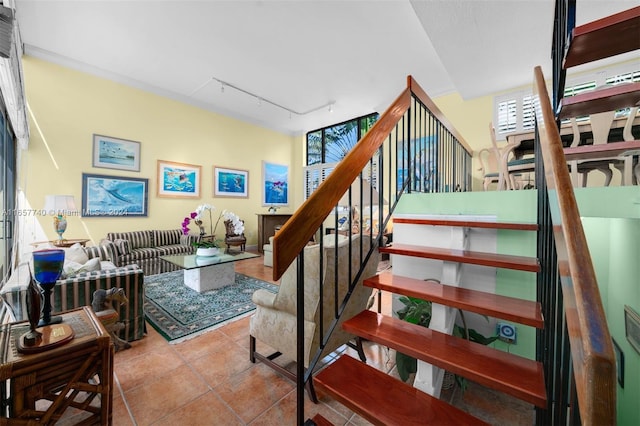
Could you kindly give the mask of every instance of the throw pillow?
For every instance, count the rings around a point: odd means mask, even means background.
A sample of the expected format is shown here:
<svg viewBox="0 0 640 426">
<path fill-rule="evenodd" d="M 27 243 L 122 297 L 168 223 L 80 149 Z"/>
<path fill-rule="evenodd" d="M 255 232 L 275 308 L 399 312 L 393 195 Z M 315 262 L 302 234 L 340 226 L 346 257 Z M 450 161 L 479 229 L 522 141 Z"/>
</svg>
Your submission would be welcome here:
<svg viewBox="0 0 640 426">
<path fill-rule="evenodd" d="M 100 270 L 104 270 L 115 269 L 117 268 L 115 264 L 110 261 L 100 261 Z"/>
<path fill-rule="evenodd" d="M 78 243 L 76 243 L 70 247 L 65 250 L 65 261 L 69 260 L 81 264 L 85 264 L 89 259 L 89 258 L 83 247 Z"/>
<path fill-rule="evenodd" d="M 70 278 L 78 274 L 86 272 L 98 271 L 101 270 L 100 258 L 93 258 L 82 264 L 72 261 L 65 261 L 63 269 L 63 278 Z"/>
<path fill-rule="evenodd" d="M 115 239 L 113 242 L 117 248 L 118 252 L 121 256 L 124 256 L 130 253 L 130 245 L 128 240 L 120 239 Z"/>
</svg>

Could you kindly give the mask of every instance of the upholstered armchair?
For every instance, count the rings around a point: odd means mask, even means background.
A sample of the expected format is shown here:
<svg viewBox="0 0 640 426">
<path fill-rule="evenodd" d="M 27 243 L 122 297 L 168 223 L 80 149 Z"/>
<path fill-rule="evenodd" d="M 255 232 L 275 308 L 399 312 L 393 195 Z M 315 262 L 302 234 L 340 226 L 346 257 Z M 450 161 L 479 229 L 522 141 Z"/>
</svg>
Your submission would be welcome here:
<svg viewBox="0 0 640 426">
<path fill-rule="evenodd" d="M 290 360 L 296 360 L 296 298 L 297 262 L 294 261 L 282 276 L 277 295 L 265 290 L 259 290 L 254 293 L 252 298 L 257 307 L 255 314 L 250 318 L 250 361 L 255 362 L 256 358 L 292 380 L 295 380 L 295 374 L 285 369 L 271 360 L 282 354 Z M 324 236 L 322 259 L 323 279 L 323 318 L 320 318 L 319 282 L 321 253 L 319 244 L 310 245 L 304 248 L 304 263 L 305 267 L 304 322 L 305 333 L 304 350 L 304 366 L 308 369 L 310 359 L 314 357 L 319 347 L 320 339 L 320 322 L 322 321 L 325 334 L 334 318 L 334 311 L 336 271 L 336 234 Z M 335 328 L 323 352 L 322 357 L 356 338 L 341 328 L 341 323 L 367 308 L 367 302 L 373 290 L 362 285 L 362 279 L 376 275 L 379 256 L 376 248 L 369 261 L 354 290 L 351 298 L 339 323 Z M 369 249 L 372 240 L 366 235 L 356 234 L 350 237 L 338 234 L 337 259 L 338 302 L 342 301 L 360 265 L 360 238 L 362 238 L 364 255 Z M 271 355 L 262 355 L 256 351 L 256 338 L 277 351 Z M 358 338 L 355 346 L 361 358 L 365 359 L 361 344 Z M 312 400 L 317 402 L 310 380 L 308 389 Z M 349 256 L 349 238 L 352 243 L 351 260 Z"/>
<path fill-rule="evenodd" d="M 225 238 L 225 243 L 227 246 L 227 250 L 228 252 L 231 246 L 240 246 L 240 251 L 245 251 L 246 239 L 244 233 L 240 234 L 236 234 L 234 228 L 233 222 L 230 220 L 226 220 L 224 223 L 226 229 Z M 244 224 L 244 221 L 241 222 Z"/>
</svg>

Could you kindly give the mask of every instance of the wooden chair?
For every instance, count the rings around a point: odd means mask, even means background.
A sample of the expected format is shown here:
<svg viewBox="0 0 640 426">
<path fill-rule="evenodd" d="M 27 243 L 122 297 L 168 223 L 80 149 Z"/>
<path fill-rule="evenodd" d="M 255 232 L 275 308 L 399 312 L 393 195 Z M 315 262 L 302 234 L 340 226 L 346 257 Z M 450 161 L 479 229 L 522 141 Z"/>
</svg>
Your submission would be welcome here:
<svg viewBox="0 0 640 426">
<path fill-rule="evenodd" d="M 620 171 L 622 176 L 622 185 L 640 185 L 640 155 L 636 154 L 630 159 L 631 163 L 629 166 L 624 161 L 615 163 L 614 167 Z M 623 141 L 634 141 L 635 139 L 632 133 L 632 126 L 640 107 L 632 107 L 630 110 L 627 120 L 623 129 Z M 632 167 L 631 178 L 631 182 L 627 182 L 627 176 L 625 176 L 625 167 Z"/>
<path fill-rule="evenodd" d="M 616 157 L 614 158 L 606 158 L 595 160 L 579 161 L 575 160 L 570 162 L 573 177 L 575 186 L 577 182 L 575 178 L 577 173 L 582 174 L 581 186 L 586 188 L 588 175 L 591 171 L 599 171 L 605 175 L 605 179 L 604 186 L 609 186 L 613 176 L 613 171 L 610 166 L 613 165 L 623 165 L 624 161 Z M 608 137 L 615 115 L 615 111 L 608 111 L 590 115 L 589 119 L 593 136 L 593 145 L 603 145 L 608 143 Z M 580 134 L 576 120 L 573 116 L 570 120 L 573 131 L 573 139 L 570 147 L 577 147 L 580 142 Z"/>
<path fill-rule="evenodd" d="M 483 178 L 483 187 L 484 191 L 487 191 L 492 183 L 498 183 L 500 180 L 500 174 L 498 170 L 498 159 L 493 149 L 485 148 L 479 151 L 478 156 L 481 166 L 479 169 L 481 171 Z"/>
<path fill-rule="evenodd" d="M 227 220 L 224 222 L 226 230 L 225 239 L 225 243 L 227 247 L 226 251 L 228 252 L 231 246 L 239 246 L 241 251 L 245 251 L 246 239 L 244 233 L 240 234 L 236 234 L 234 228 L 233 221 Z"/>
<path fill-rule="evenodd" d="M 533 172 L 535 168 L 534 158 L 526 158 L 520 159 L 514 158 L 515 154 L 514 151 L 520 144 L 508 143 L 500 148 L 496 140 L 495 129 L 492 123 L 489 123 L 490 133 L 494 155 L 497 156 L 499 177 L 498 184 L 498 189 L 520 189 L 522 185 L 522 174 L 528 172 Z"/>
</svg>

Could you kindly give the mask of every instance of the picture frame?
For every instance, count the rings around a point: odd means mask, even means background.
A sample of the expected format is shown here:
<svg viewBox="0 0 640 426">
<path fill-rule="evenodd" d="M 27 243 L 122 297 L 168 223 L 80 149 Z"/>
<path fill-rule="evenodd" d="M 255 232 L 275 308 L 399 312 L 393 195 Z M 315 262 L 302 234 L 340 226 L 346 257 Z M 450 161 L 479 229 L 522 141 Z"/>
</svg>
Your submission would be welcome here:
<svg viewBox="0 0 640 426">
<path fill-rule="evenodd" d="M 612 337 L 612 339 L 616 361 L 617 380 L 622 389 L 624 387 L 624 354 L 622 350 L 616 341 Z"/>
<path fill-rule="evenodd" d="M 93 159 L 92 166 L 98 168 L 104 168 L 140 172 L 140 155 L 141 143 L 136 141 L 129 140 L 96 134 L 93 134 Z"/>
<path fill-rule="evenodd" d="M 626 337 L 629 342 L 636 352 L 640 353 L 640 315 L 628 305 L 624 306 L 625 327 L 625 331 Z"/>
<path fill-rule="evenodd" d="M 144 217 L 148 216 L 148 179 L 82 173 L 82 217 L 128 217 L 135 216 Z"/>
<path fill-rule="evenodd" d="M 157 193 L 157 197 L 178 198 L 200 198 L 201 190 L 201 166 L 197 165 L 158 160 L 157 163 L 157 180 L 158 184 Z"/>
<path fill-rule="evenodd" d="M 213 196 L 216 197 L 243 198 L 249 198 L 249 189 L 249 171 L 245 170 L 225 168 L 223 167 L 213 166 Z"/>
<path fill-rule="evenodd" d="M 262 205 L 276 207 L 289 205 L 289 195 L 288 191 L 289 181 L 289 167 L 290 166 L 263 161 L 262 164 Z"/>
</svg>

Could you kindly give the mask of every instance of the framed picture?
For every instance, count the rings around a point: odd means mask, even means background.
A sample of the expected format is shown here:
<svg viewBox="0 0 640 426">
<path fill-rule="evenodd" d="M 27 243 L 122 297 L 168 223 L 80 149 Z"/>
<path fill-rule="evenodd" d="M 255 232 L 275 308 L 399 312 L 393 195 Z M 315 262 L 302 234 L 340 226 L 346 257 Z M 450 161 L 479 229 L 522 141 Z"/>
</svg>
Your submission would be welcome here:
<svg viewBox="0 0 640 426">
<path fill-rule="evenodd" d="M 612 337 L 612 339 L 616 361 L 617 380 L 621 387 L 624 388 L 624 354 L 619 346 L 616 341 Z"/>
<path fill-rule="evenodd" d="M 82 173 L 82 217 L 116 217 L 147 216 L 148 196 L 148 179 L 99 175 Z"/>
<path fill-rule="evenodd" d="M 248 178 L 249 172 L 245 170 L 241 170 L 218 167 L 214 166 L 214 178 L 213 185 L 214 191 L 213 195 L 216 197 L 248 198 Z"/>
<path fill-rule="evenodd" d="M 627 340 L 628 340 L 633 348 L 640 354 L 640 315 L 629 306 L 625 304 L 624 308 L 625 320 L 625 332 Z"/>
<path fill-rule="evenodd" d="M 264 161 L 262 162 L 263 168 L 262 173 L 263 181 L 263 193 L 262 206 L 287 206 L 289 202 L 288 197 L 289 167 L 290 166 L 271 163 Z"/>
<path fill-rule="evenodd" d="M 140 142 L 133 141 L 95 134 L 93 134 L 93 167 L 115 169 L 140 172 Z"/>
<path fill-rule="evenodd" d="M 200 198 L 201 178 L 201 166 L 158 160 L 157 165 L 158 166 L 157 175 L 158 186 L 157 193 L 157 197 L 184 198 Z"/>
</svg>

